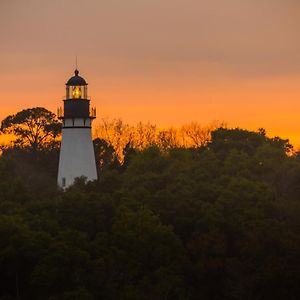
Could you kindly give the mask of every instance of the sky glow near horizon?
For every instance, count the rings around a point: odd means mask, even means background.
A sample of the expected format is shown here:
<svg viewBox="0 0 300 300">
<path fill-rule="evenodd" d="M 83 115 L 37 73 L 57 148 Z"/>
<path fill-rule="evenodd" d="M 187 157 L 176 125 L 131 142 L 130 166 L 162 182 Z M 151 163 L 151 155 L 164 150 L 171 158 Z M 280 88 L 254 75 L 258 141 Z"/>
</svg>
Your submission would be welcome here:
<svg viewBox="0 0 300 300">
<path fill-rule="evenodd" d="M 268 134 L 289 138 L 296 147 L 300 149 L 300 2 L 296 0 L 184 0 L 112 0 L 108 1 L 90 0 L 51 0 L 0 0 L 0 58 L 1 102 L 0 119 L 25 108 L 43 106 L 55 112 L 57 107 L 61 106 L 65 90 L 64 84 L 74 71 L 76 54 L 78 58 L 80 74 L 88 81 L 92 105 L 97 107 L 98 120 L 103 117 L 122 118 L 125 122 L 134 123 L 141 121 L 155 123 L 160 127 L 177 126 L 194 121 L 205 125 L 217 120 L 226 122 L 229 126 L 255 130 L 261 127 L 266 128 Z"/>
</svg>

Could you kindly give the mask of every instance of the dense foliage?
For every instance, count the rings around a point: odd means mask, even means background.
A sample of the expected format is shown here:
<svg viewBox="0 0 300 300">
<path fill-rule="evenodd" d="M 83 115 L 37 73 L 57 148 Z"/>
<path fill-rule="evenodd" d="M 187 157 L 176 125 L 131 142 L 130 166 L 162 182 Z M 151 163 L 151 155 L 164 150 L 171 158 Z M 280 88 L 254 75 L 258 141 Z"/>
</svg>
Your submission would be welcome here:
<svg viewBox="0 0 300 300">
<path fill-rule="evenodd" d="M 181 148 L 173 147 L 168 150 L 150 146 L 142 151 L 131 149 L 129 145 L 124 150 L 125 159 L 122 165 L 115 159 L 114 150 L 107 142 L 97 138 L 95 144 L 100 176 L 98 182 L 86 183 L 82 177 L 65 192 L 56 190 L 57 150 L 35 152 L 22 148 L 6 149 L 0 159 L 0 299 L 47 299 L 52 300 L 81 299 L 129 300 L 238 299 L 298 299 L 300 291 L 300 161 L 297 154 L 287 153 L 292 149 L 286 140 L 267 138 L 263 130 L 257 133 L 240 130 L 218 129 L 212 133 L 212 140 L 204 146 L 193 148 Z"/>
</svg>

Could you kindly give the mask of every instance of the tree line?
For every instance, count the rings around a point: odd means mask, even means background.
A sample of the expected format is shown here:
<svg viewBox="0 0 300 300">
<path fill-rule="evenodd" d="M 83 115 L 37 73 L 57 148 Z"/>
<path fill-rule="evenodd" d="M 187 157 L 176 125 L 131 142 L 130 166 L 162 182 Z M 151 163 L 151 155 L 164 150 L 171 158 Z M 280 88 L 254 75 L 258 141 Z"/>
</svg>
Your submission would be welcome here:
<svg viewBox="0 0 300 300">
<path fill-rule="evenodd" d="M 35 136 L 34 122 L 51 125 L 54 131 L 45 138 L 32 140 L 16 139 L 12 145 L 1 148 L 0 165 L 0 299 L 47 299 L 51 300 L 66 299 L 120 299 L 129 300 L 176 299 L 181 300 L 216 299 L 297 299 L 300 294 L 300 162 L 299 157 L 287 140 L 268 137 L 263 129 L 255 132 L 240 129 L 212 128 L 209 132 L 209 138 L 197 145 L 171 144 L 167 146 L 154 142 L 143 144 L 131 135 L 130 140 L 121 145 L 105 138 L 117 121 L 110 123 L 94 141 L 99 176 L 99 180 L 87 183 L 84 178 L 78 178 L 75 184 L 63 192 L 56 187 L 59 146 L 59 124 L 55 117 L 40 108 L 22 115 L 28 121 L 20 127 L 21 116 L 10 116 L 2 122 L 1 131 L 16 134 L 30 125 Z M 110 139 L 120 140 L 114 134 Z M 155 140 L 160 131 L 155 130 Z"/>
</svg>

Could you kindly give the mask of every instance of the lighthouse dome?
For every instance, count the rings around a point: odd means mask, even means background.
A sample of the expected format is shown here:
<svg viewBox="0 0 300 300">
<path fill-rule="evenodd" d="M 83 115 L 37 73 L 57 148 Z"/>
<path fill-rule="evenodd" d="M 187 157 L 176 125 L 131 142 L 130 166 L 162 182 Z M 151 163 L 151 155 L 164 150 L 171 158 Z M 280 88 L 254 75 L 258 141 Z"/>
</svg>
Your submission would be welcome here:
<svg viewBox="0 0 300 300">
<path fill-rule="evenodd" d="M 76 69 L 74 72 L 75 75 L 70 78 L 67 82 L 66 85 L 69 86 L 85 86 L 87 85 L 87 81 L 86 83 L 85 79 L 78 75 L 79 73 L 80 72 Z"/>
</svg>

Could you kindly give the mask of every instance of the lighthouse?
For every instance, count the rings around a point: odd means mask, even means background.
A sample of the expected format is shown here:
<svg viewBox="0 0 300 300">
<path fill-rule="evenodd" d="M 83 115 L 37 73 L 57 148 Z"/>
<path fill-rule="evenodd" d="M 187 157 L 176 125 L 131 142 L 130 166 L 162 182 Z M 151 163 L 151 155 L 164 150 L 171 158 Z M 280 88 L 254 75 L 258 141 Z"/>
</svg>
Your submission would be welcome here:
<svg viewBox="0 0 300 300">
<path fill-rule="evenodd" d="M 58 178 L 58 186 L 64 189 L 68 187 L 74 183 L 75 178 L 83 176 L 89 181 L 96 180 L 97 178 L 97 174 L 94 149 L 92 139 L 92 122 L 96 117 L 96 109 L 90 107 L 90 101 L 88 95 L 87 82 L 79 75 L 79 71 L 76 69 L 73 76 L 66 82 L 66 95 L 63 108 L 58 109 L 58 117 L 63 121 L 62 128 L 62 137 L 59 161 Z"/>
</svg>

